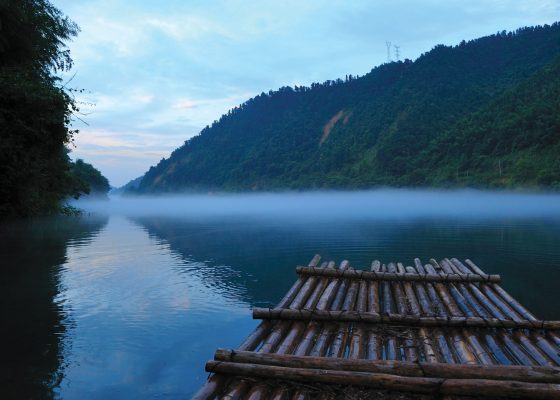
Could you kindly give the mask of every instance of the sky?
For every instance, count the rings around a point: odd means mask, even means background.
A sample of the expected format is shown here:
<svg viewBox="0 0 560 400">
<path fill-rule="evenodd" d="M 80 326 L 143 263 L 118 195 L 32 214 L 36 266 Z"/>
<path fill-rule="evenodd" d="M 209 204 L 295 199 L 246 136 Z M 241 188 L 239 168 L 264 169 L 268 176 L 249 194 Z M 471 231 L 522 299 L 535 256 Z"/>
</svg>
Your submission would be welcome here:
<svg viewBox="0 0 560 400">
<path fill-rule="evenodd" d="M 283 86 L 304 85 L 351 75 L 362 75 L 388 60 L 386 42 L 400 46 L 401 58 L 415 59 L 438 44 L 452 45 L 471 39 L 524 26 L 548 24 L 560 20 L 560 0 L 409 0 L 223 0 L 52 0 L 53 4 L 79 25 L 81 32 L 69 44 L 75 67 L 62 77 L 69 87 L 86 90 L 75 98 L 80 102 L 82 115 L 75 119 L 72 127 L 80 130 L 72 146 L 71 158 L 81 158 L 96 166 L 116 188 L 145 173 L 149 168 L 230 109 L 254 96 Z M 396 59 L 393 46 L 390 58 Z"/>
</svg>

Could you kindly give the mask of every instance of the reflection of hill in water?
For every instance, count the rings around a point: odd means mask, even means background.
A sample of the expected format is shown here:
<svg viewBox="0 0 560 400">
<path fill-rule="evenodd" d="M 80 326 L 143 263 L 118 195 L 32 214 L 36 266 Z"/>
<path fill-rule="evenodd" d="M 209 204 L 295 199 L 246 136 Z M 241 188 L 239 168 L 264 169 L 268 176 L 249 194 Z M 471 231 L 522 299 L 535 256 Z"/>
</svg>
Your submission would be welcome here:
<svg viewBox="0 0 560 400">
<path fill-rule="evenodd" d="M 226 295 L 232 292 L 226 288 L 237 287 L 236 293 L 242 293 L 243 300 L 253 305 L 274 303 L 279 300 L 295 279 L 294 266 L 307 262 L 317 252 L 326 258 L 338 261 L 347 258 L 357 267 L 366 268 L 375 257 L 383 261 L 398 260 L 411 264 L 416 256 L 427 262 L 431 257 L 439 259 L 446 257 L 470 258 L 490 272 L 502 274 L 506 288 L 517 298 L 544 318 L 559 318 L 560 300 L 549 302 L 544 297 L 557 299 L 555 284 L 560 278 L 560 222 L 551 220 L 459 219 L 372 220 L 306 221 L 209 218 L 205 220 L 142 217 L 133 219 L 152 235 L 163 241 L 186 262 L 185 270 L 199 276 L 206 285 L 216 288 Z M 526 290 L 527 287 L 535 288 L 539 294 Z"/>
<path fill-rule="evenodd" d="M 54 398 L 52 390 L 61 379 L 63 372 L 64 344 L 62 340 L 65 328 L 69 324 L 62 312 L 62 307 L 54 302 L 59 290 L 61 269 L 66 259 L 67 245 L 78 246 L 89 242 L 107 223 L 107 218 L 83 218 L 63 217 L 6 223 L 0 226 L 0 254 L 3 278 L 0 282 L 1 293 L 0 304 L 3 320 L 1 334 L 3 347 L 0 370 L 3 398 Z"/>
</svg>

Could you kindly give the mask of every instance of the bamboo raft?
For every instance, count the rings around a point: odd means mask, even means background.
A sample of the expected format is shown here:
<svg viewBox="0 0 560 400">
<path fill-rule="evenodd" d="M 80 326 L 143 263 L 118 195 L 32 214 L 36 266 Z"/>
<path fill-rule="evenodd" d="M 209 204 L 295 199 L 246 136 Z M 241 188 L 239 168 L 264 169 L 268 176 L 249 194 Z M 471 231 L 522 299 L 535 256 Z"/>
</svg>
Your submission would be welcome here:
<svg viewBox="0 0 560 400">
<path fill-rule="evenodd" d="M 354 270 L 346 260 L 336 267 L 334 262 L 321 262 L 317 254 L 306 267 L 297 267 L 298 279 L 278 305 L 273 309 L 254 308 L 252 317 L 263 321 L 236 350 L 218 349 L 213 360 L 207 362 L 206 371 L 213 374 L 193 399 L 321 399 L 350 398 L 344 394 L 351 388 L 361 388 L 360 396 L 351 398 L 385 398 L 366 395 L 379 390 L 417 394 L 423 398 L 445 398 L 454 396 L 501 398 L 560 399 L 560 321 L 540 321 L 501 287 L 499 275 L 488 275 L 470 260 L 444 259 L 439 262 L 433 259 L 426 265 L 416 258 L 413 266 L 374 261 L 369 271 Z M 324 390 L 334 386 L 338 391 Z"/>
</svg>

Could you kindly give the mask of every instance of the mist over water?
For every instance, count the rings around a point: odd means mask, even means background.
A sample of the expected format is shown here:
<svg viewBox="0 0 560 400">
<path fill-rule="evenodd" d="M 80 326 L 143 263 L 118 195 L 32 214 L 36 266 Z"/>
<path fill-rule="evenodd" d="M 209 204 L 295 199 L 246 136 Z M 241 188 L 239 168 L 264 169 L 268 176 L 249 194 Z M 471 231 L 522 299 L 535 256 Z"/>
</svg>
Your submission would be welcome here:
<svg viewBox="0 0 560 400">
<path fill-rule="evenodd" d="M 113 196 L 110 201 L 85 200 L 76 202 L 75 205 L 89 212 L 133 216 L 221 217 L 230 216 L 281 218 L 293 217 L 295 222 L 305 218 L 330 219 L 334 220 L 363 218 L 376 219 L 438 217 L 469 218 L 491 218 L 510 217 L 515 218 L 553 216 L 560 216 L 560 194 L 542 194 L 499 192 L 468 190 L 452 191 L 398 190 L 392 189 L 370 191 L 346 192 L 257 193 L 253 194 L 171 195 L 132 197 Z"/>
</svg>

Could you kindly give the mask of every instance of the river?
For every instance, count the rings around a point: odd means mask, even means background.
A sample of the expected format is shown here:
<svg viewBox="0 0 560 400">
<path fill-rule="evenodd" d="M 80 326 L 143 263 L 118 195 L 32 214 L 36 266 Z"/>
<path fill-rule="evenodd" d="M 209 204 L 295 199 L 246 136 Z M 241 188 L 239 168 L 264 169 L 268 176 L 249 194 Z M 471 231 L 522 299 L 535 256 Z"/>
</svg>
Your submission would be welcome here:
<svg viewBox="0 0 560 400">
<path fill-rule="evenodd" d="M 236 347 L 258 323 L 251 319 L 251 307 L 275 305 L 296 279 L 294 267 L 308 262 L 315 253 L 339 262 L 347 258 L 355 268 L 367 268 L 373 259 L 411 264 L 416 256 L 427 262 L 431 258 L 470 258 L 487 272 L 502 274 L 504 288 L 541 318 L 560 319 L 560 195 L 469 191 L 449 192 L 382 190 L 369 192 L 183 196 L 77 202 L 85 211 L 82 217 L 56 217 L 4 223 L 0 227 L 0 250 L 3 278 L 0 282 L 4 352 L 0 364 L 4 398 L 32 398 L 97 399 L 146 398 L 188 399 L 205 380 L 204 364 L 218 347 Z"/>
</svg>

